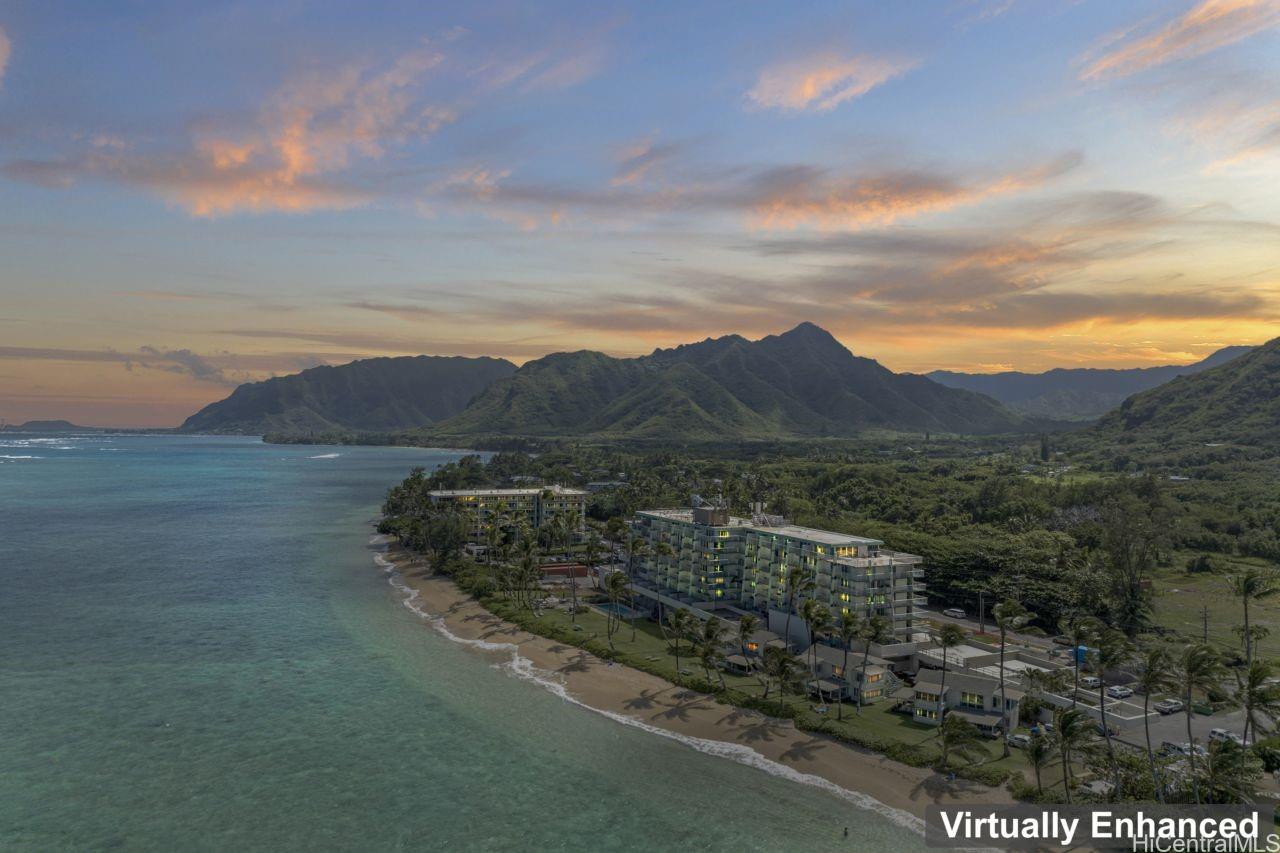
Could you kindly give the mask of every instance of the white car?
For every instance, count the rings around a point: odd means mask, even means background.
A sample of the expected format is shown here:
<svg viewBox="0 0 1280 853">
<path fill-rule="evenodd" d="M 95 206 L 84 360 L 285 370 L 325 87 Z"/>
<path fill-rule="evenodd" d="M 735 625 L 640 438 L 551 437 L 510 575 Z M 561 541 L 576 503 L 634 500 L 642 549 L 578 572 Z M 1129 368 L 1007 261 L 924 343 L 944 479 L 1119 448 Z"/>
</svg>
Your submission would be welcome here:
<svg viewBox="0 0 1280 853">
<path fill-rule="evenodd" d="M 1184 704 L 1181 700 L 1175 699 L 1166 699 L 1156 703 L 1152 706 L 1156 711 L 1162 715 L 1167 715 L 1178 712 L 1183 710 Z"/>
<path fill-rule="evenodd" d="M 1210 729 L 1209 736 L 1210 741 L 1231 742 L 1239 746 L 1245 746 L 1242 737 L 1234 732 L 1219 728 Z"/>
<path fill-rule="evenodd" d="M 1020 748 L 1027 748 L 1031 742 L 1031 738 L 1028 734 L 1012 734 L 1008 736 L 1007 741 L 1011 747 Z"/>
<path fill-rule="evenodd" d="M 1081 687 L 1089 689 L 1096 689 L 1101 685 L 1101 681 L 1098 677 L 1090 676 L 1082 676 L 1079 681 Z"/>
<path fill-rule="evenodd" d="M 965 611 L 960 608 L 947 608 L 942 611 L 942 615 L 950 618 L 959 619 L 965 618 Z"/>
<path fill-rule="evenodd" d="M 1125 686 L 1114 685 L 1107 688 L 1106 692 L 1108 696 L 1117 699 L 1126 699 L 1132 696 L 1134 691 L 1130 688 Z"/>
</svg>

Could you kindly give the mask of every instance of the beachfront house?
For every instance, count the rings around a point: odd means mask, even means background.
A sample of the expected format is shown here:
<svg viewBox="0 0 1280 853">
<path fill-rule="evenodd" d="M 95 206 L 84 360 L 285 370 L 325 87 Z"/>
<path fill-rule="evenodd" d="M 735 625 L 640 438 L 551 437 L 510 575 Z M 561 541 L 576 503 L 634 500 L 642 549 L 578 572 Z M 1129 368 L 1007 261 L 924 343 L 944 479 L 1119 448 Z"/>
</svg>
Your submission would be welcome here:
<svg viewBox="0 0 1280 853">
<path fill-rule="evenodd" d="M 433 504 L 449 504 L 469 513 L 474 522 L 471 534 L 474 541 L 483 541 L 483 530 L 491 524 L 501 524 L 512 529 L 524 526 L 536 531 L 557 516 L 575 512 L 580 530 L 585 520 L 585 501 L 587 492 L 557 485 L 534 488 L 440 490 L 429 491 L 428 495 Z"/>
<path fill-rule="evenodd" d="M 975 725 L 986 734 L 995 735 L 1003 728 L 1005 715 L 1011 727 L 1016 727 L 1019 716 L 1019 705 L 1025 694 L 1023 690 L 1006 683 L 1002 716 L 1002 696 L 999 679 L 964 671 L 947 671 L 944 690 L 942 670 L 922 669 L 917 673 L 913 701 L 913 717 L 917 722 L 928 725 L 941 725 L 944 707 L 947 714 L 957 714 Z"/>
</svg>

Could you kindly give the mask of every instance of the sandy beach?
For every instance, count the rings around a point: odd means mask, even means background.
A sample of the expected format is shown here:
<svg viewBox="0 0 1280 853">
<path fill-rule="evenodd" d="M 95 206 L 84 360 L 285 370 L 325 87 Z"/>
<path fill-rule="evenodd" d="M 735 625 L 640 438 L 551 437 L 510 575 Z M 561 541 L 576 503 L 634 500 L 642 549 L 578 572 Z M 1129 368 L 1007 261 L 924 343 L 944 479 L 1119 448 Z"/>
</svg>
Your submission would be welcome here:
<svg viewBox="0 0 1280 853">
<path fill-rule="evenodd" d="M 377 555 L 378 562 L 405 596 L 406 604 L 437 630 L 477 648 L 478 653 L 508 656 L 514 674 L 540 683 L 567 699 L 627 724 L 681 740 L 692 747 L 814 785 L 906 825 L 921 829 L 925 806 L 935 803 L 1012 803 L 1007 791 L 960 779 L 952 780 L 927 769 L 912 767 L 817 734 L 797 730 L 792 723 L 720 703 L 711 696 L 676 686 L 645 672 L 604 661 L 580 649 L 527 632 L 493 615 L 446 578 L 433 577 L 424 562 L 393 546 Z"/>
</svg>

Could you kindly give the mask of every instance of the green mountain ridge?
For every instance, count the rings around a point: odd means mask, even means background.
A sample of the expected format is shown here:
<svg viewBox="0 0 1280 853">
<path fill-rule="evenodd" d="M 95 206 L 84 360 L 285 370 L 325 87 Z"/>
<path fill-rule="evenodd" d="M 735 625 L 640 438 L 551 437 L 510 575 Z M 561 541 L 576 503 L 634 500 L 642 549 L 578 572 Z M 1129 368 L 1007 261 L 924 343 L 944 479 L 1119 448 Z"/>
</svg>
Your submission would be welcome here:
<svg viewBox="0 0 1280 853">
<path fill-rule="evenodd" d="M 180 428 L 180 432 L 262 434 L 269 432 L 300 433 L 353 430 L 378 431 L 417 428 L 460 413 L 473 398 L 495 380 L 513 374 L 516 365 L 503 359 L 427 356 L 364 359 L 338 366 L 320 366 L 292 375 L 241 385 L 227 398 L 209 405 L 186 420 Z"/>
<path fill-rule="evenodd" d="M 492 435 L 550 436 L 587 435 L 615 438 L 754 438 L 845 436 L 871 429 L 972 433 L 1006 432 L 1029 428 L 1030 423 L 984 395 L 945 387 L 922 376 L 894 373 L 871 359 L 855 356 L 826 331 L 808 322 L 787 332 L 753 341 L 733 335 L 665 349 L 637 358 L 615 358 L 593 351 L 554 354 L 525 364 L 511 376 L 494 382 L 459 415 L 432 426 L 430 432 L 443 436 Z"/>
<path fill-rule="evenodd" d="M 1100 420 L 1093 428 L 1094 435 L 1127 443 L 1139 442 L 1168 445 L 1191 443 L 1228 443 L 1280 448 L 1280 338 L 1276 338 L 1224 364 L 1196 374 L 1180 376 L 1161 386 L 1135 395 Z"/>
<path fill-rule="evenodd" d="M 1249 346 L 1230 346 L 1218 350 L 1202 360 L 1191 364 L 1122 369 L 1076 368 L 1057 368 L 1040 373 L 1010 371 L 988 374 L 976 374 L 939 370 L 925 374 L 931 379 L 949 387 L 965 389 L 988 395 L 1015 411 L 1028 416 L 1065 420 L 1089 421 L 1097 419 L 1119 405 L 1129 396 L 1161 385 L 1179 376 L 1197 373 L 1225 363 L 1249 351 Z"/>
</svg>

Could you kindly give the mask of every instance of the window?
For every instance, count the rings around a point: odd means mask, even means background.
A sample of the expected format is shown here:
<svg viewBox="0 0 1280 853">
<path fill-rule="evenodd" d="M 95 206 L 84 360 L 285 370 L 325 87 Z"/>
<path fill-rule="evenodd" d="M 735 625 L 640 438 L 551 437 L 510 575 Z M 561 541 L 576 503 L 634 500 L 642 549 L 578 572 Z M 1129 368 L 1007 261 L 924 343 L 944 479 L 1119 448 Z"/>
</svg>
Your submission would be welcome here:
<svg viewBox="0 0 1280 853">
<path fill-rule="evenodd" d="M 918 718 L 923 718 L 931 720 L 938 720 L 938 712 L 933 710 L 928 709 L 916 708 L 913 714 Z"/>
<path fill-rule="evenodd" d="M 984 699 L 981 694 L 969 692 L 961 692 L 961 703 L 964 705 L 981 709 L 986 706 Z"/>
<path fill-rule="evenodd" d="M 940 702 L 941 698 L 940 694 L 932 693 L 920 690 L 917 690 L 914 697 L 918 700 L 927 702 L 936 703 Z"/>
</svg>

